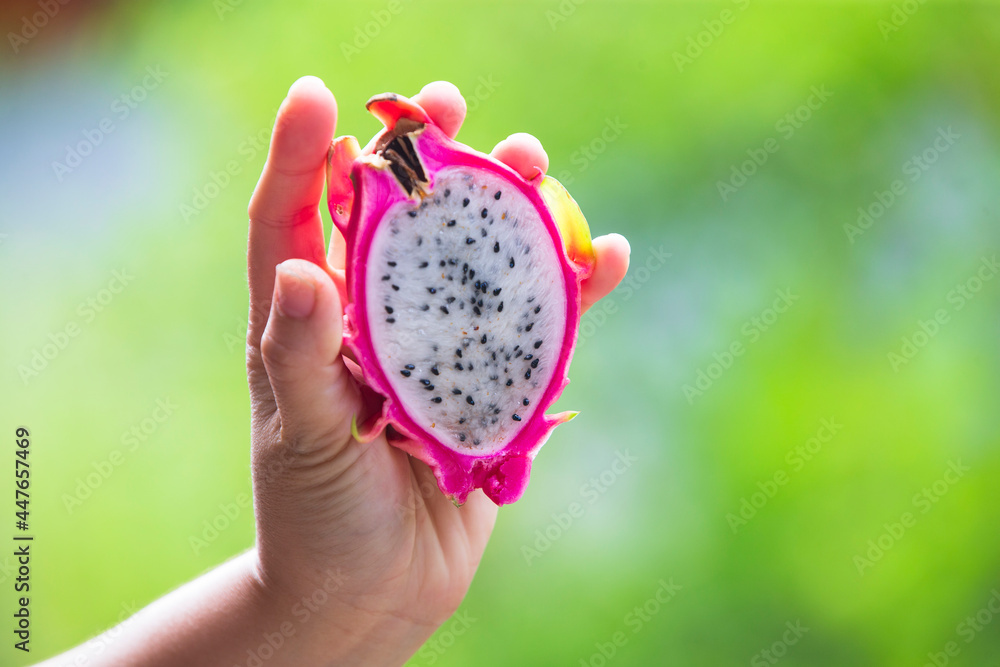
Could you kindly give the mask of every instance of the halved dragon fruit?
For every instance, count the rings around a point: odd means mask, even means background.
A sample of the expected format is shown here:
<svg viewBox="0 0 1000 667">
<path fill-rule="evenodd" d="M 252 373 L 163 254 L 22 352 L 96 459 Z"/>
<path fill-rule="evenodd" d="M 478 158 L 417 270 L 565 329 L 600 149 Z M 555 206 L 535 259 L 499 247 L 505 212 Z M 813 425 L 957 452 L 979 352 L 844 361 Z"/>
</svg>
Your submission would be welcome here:
<svg viewBox="0 0 1000 667">
<path fill-rule="evenodd" d="M 539 175 L 528 181 L 506 165 L 447 137 L 415 102 L 390 93 L 372 97 L 366 107 L 386 126 L 362 152 L 355 137 L 340 137 L 331 144 L 328 160 L 328 202 L 332 217 L 346 241 L 345 343 L 352 352 L 368 385 L 384 398 L 379 412 L 354 427 L 354 437 L 367 442 L 389 425 L 400 435 L 389 441 L 432 467 L 442 492 L 459 505 L 478 487 L 499 505 L 516 501 L 526 488 L 532 461 L 554 428 L 577 413 L 544 414 L 564 389 L 581 313 L 580 284 L 593 270 L 594 258 L 588 225 L 575 202 L 555 179 Z"/>
</svg>

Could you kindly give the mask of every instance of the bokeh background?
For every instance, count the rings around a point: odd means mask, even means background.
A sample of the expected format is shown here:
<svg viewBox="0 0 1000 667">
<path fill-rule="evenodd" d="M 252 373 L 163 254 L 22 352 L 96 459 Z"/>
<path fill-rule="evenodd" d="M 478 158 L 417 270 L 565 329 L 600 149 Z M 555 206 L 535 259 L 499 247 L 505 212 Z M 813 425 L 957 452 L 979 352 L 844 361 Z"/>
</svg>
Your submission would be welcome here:
<svg viewBox="0 0 1000 667">
<path fill-rule="evenodd" d="M 1000 655 L 1000 385 L 1000 280 L 996 260 L 1000 236 L 1000 11 L 993 3 L 873 3 L 449 2 L 427 0 L 74 2 L 5 2 L 0 49 L 0 246 L 3 449 L 1 540 L 13 534 L 13 430 L 21 424 L 32 431 L 33 638 L 30 656 L 13 650 L 5 628 L 0 664 L 25 665 L 71 647 L 253 544 L 248 457 L 248 401 L 244 375 L 246 203 L 261 168 L 274 113 L 290 83 L 303 74 L 321 75 L 339 99 L 339 131 L 368 139 L 379 126 L 362 108 L 369 95 L 388 90 L 412 94 L 429 80 L 450 79 L 467 94 L 471 111 L 459 139 L 485 150 L 513 131 L 536 133 L 598 234 L 617 231 L 630 237 L 634 254 L 628 282 L 588 315 L 562 406 L 583 411 L 542 450 L 524 499 L 503 511 L 481 568 L 457 618 L 411 661 L 411 665 L 989 665 Z M 8 620 L 14 604 L 12 555 L 0 555 L 0 614 Z"/>
</svg>

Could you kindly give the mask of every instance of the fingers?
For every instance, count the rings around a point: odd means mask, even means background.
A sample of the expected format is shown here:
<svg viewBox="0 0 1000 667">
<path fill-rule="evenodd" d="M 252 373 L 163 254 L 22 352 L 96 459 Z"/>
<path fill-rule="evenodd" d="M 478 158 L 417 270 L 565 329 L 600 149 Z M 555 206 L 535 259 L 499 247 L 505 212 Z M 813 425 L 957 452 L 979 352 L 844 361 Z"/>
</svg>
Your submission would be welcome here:
<svg viewBox="0 0 1000 667">
<path fill-rule="evenodd" d="M 548 157 L 539 140 L 532 135 L 525 133 L 515 133 L 498 143 L 491 153 L 494 158 L 506 164 L 517 172 L 524 178 L 530 180 L 547 171 L 549 164 Z"/>
<path fill-rule="evenodd" d="M 275 266 L 287 259 L 300 257 L 325 266 L 322 224 L 319 209 L 325 177 L 325 157 L 335 129 L 336 104 L 333 96 L 320 79 L 304 76 L 292 85 L 277 114 L 267 160 L 249 206 L 250 226 L 248 256 L 248 267 L 251 301 L 251 318 L 248 339 L 252 350 L 260 340 L 269 310 L 273 290 Z"/>
<path fill-rule="evenodd" d="M 313 263 L 303 260 L 294 259 L 283 262 L 276 268 L 274 295 L 269 318 L 261 342 L 261 355 L 278 409 L 282 436 L 306 448 L 328 441 L 331 437 L 346 442 L 350 437 L 350 420 L 359 405 L 357 392 L 340 356 L 342 333 L 342 309 L 335 285 L 329 275 Z"/>
<path fill-rule="evenodd" d="M 596 260 L 594 270 L 590 277 L 582 283 L 582 308 L 584 312 L 596 302 L 614 290 L 626 274 L 629 264 L 630 246 L 625 237 L 614 233 L 594 238 L 593 243 Z"/>
<path fill-rule="evenodd" d="M 422 107 L 436 124 L 452 139 L 456 136 L 464 120 L 467 109 L 466 102 L 456 86 L 446 81 L 435 81 L 426 85 L 413 97 L 413 101 Z"/>
</svg>

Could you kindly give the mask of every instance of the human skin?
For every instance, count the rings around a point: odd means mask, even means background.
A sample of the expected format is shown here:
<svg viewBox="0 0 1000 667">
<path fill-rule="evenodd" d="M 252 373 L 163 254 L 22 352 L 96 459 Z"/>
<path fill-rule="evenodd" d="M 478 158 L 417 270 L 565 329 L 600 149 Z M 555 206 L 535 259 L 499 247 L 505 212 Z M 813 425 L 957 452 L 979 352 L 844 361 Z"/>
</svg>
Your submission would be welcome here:
<svg viewBox="0 0 1000 667">
<path fill-rule="evenodd" d="M 362 445 L 351 437 L 351 418 L 366 411 L 365 389 L 342 354 L 343 241 L 335 230 L 327 250 L 320 216 L 327 148 L 335 133 L 336 103 L 333 94 L 316 77 L 304 77 L 293 84 L 278 113 L 265 166 L 250 203 L 248 262 L 250 305 L 247 344 L 247 371 L 251 402 L 251 460 L 257 540 L 254 548 L 149 605 L 99 642 L 94 640 L 42 664 L 47 665 L 225 666 L 254 664 L 254 656 L 269 667 L 328 665 L 401 665 L 453 614 L 468 590 L 496 520 L 498 508 L 478 490 L 459 508 L 438 491 L 430 468 L 379 438 Z M 623 237 L 613 234 L 594 239 L 596 269 L 581 288 L 584 310 L 615 288 L 628 269 L 629 245 Z M 464 120 L 466 105 L 457 88 L 445 82 L 434 82 L 413 98 L 453 138 Z M 517 133 L 500 142 L 491 154 L 528 178 L 548 169 L 548 157 L 535 137 Z"/>
</svg>

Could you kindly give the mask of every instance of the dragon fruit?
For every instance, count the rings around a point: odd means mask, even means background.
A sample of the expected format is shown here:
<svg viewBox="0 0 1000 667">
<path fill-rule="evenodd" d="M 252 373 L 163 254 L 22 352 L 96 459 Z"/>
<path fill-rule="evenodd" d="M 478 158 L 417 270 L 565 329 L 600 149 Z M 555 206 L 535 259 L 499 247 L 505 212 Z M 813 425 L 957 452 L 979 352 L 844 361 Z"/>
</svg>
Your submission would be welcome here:
<svg viewBox="0 0 1000 667">
<path fill-rule="evenodd" d="M 344 342 L 359 367 L 366 385 L 383 397 L 379 410 L 351 429 L 358 440 L 366 443 L 388 427 L 389 442 L 431 466 L 442 493 L 461 505 L 473 489 L 480 488 L 498 505 L 516 502 L 526 487 L 533 459 L 556 425 L 572 419 L 577 413 L 544 414 L 564 389 L 581 313 L 580 286 L 595 266 L 589 228 L 577 204 L 556 180 L 540 173 L 529 181 L 496 159 L 450 139 L 415 102 L 391 93 L 372 97 L 366 108 L 386 126 L 363 151 L 350 135 L 332 141 L 328 158 L 328 203 L 333 220 L 346 242 L 346 278 Z"/>
</svg>

